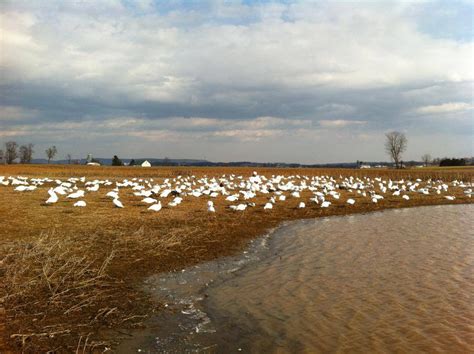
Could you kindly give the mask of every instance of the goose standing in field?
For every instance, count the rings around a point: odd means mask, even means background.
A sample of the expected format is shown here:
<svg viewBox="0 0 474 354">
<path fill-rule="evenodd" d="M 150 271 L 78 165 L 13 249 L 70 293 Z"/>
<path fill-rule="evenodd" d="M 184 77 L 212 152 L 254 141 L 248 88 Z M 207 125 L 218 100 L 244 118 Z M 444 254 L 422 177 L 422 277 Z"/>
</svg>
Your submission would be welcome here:
<svg viewBox="0 0 474 354">
<path fill-rule="evenodd" d="M 264 210 L 272 209 L 273 208 L 273 204 L 269 202 L 267 202 L 264 207 Z"/>
<path fill-rule="evenodd" d="M 302 209 L 306 207 L 306 206 L 304 202 L 300 202 L 298 206 L 299 209 Z"/>
<path fill-rule="evenodd" d="M 452 201 L 456 198 L 453 196 L 445 196 L 445 199 Z"/>
<path fill-rule="evenodd" d="M 351 198 L 347 200 L 347 204 L 354 205 L 355 204 L 355 200 Z"/>
<path fill-rule="evenodd" d="M 106 195 L 108 197 L 110 197 L 116 199 L 119 197 L 118 192 L 118 190 L 111 190 L 113 191 L 109 191 Z"/>
<path fill-rule="evenodd" d="M 52 204 L 57 202 L 58 201 L 58 197 L 53 188 L 50 188 L 48 191 L 49 196 L 50 196 L 46 201 L 45 203 L 48 204 Z"/>
<path fill-rule="evenodd" d="M 156 204 L 151 205 L 148 209 L 149 210 L 157 212 L 161 210 L 162 208 L 161 201 L 160 201 Z"/>
<path fill-rule="evenodd" d="M 86 205 L 87 205 L 85 201 L 81 200 L 82 201 L 78 201 L 72 206 L 77 207 L 86 207 Z"/>
<path fill-rule="evenodd" d="M 214 213 L 216 212 L 212 201 L 208 201 L 207 206 L 207 211 L 210 212 Z"/>
<path fill-rule="evenodd" d="M 408 200 L 411 198 L 407 195 L 403 195 L 402 197 L 404 200 Z"/>
</svg>

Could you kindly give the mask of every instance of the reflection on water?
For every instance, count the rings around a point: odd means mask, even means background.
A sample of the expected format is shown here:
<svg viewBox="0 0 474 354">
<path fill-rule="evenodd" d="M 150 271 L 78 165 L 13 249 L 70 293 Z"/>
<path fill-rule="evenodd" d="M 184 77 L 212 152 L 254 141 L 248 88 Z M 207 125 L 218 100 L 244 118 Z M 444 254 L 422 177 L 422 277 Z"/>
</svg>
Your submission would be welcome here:
<svg viewBox="0 0 474 354">
<path fill-rule="evenodd" d="M 184 272 L 190 274 L 187 283 L 200 279 L 205 282 L 176 297 L 183 299 L 194 294 L 195 300 L 189 316 L 200 316 L 201 331 L 193 324 L 180 333 L 175 331 L 176 338 L 171 345 L 161 345 L 166 336 L 157 330 L 153 344 L 146 344 L 148 351 L 185 350 L 220 352 L 354 352 L 472 352 L 474 345 L 474 257 L 473 206 L 462 205 L 393 210 L 363 215 L 336 217 L 291 223 L 279 229 L 269 239 L 266 251 L 256 247 L 250 248 L 262 258 L 229 275 L 230 267 L 211 265 L 203 272 L 192 270 Z M 175 275 L 160 280 L 167 284 L 180 277 Z M 167 297 L 176 292 L 168 288 Z M 194 323 L 179 318 L 180 323 Z"/>
</svg>

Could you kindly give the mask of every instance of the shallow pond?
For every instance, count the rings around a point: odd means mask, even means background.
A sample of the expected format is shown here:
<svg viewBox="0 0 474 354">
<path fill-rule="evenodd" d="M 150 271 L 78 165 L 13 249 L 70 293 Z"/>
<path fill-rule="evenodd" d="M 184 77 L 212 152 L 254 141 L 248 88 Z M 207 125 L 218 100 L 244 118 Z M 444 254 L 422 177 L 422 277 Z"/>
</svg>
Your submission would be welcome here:
<svg viewBox="0 0 474 354">
<path fill-rule="evenodd" d="M 133 339 L 124 342 L 118 351 L 171 352 L 402 352 L 470 352 L 474 347 L 474 205 L 453 205 L 390 210 L 368 214 L 300 221 L 285 224 L 266 237 L 256 240 L 242 256 L 212 262 L 181 271 L 148 279 L 148 286 L 158 299 L 167 299 L 168 309 L 153 319 L 148 330 L 133 334 Z"/>
</svg>

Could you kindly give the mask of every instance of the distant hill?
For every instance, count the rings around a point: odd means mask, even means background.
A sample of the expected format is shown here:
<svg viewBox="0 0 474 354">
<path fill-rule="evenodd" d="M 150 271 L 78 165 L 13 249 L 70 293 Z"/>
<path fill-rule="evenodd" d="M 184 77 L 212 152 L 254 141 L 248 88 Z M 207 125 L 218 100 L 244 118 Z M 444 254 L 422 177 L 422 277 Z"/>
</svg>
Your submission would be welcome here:
<svg viewBox="0 0 474 354">
<path fill-rule="evenodd" d="M 141 163 L 146 160 L 150 162 L 153 165 L 173 165 L 178 166 L 182 165 L 187 166 L 194 165 L 207 164 L 205 163 L 211 164 L 211 162 L 205 160 L 193 159 L 176 159 L 144 158 L 133 158 L 137 164 Z M 106 158 L 94 157 L 94 160 L 100 161 L 101 164 L 106 165 L 112 165 L 112 158 Z M 34 164 L 46 164 L 48 163 L 47 159 L 41 159 L 33 159 L 32 162 Z M 52 160 L 51 163 L 56 164 L 68 164 L 70 161 L 62 159 L 64 160 Z M 73 163 L 78 164 L 86 164 L 86 159 L 72 159 Z M 133 159 L 130 158 L 123 158 L 122 161 L 127 164 Z"/>
<path fill-rule="evenodd" d="M 280 162 L 266 163 L 246 161 L 226 162 L 213 162 L 205 160 L 195 159 L 179 159 L 157 158 L 135 158 L 135 164 L 139 165 L 146 160 L 150 162 L 152 166 L 203 166 L 201 167 L 209 166 L 222 167 L 226 166 L 233 167 L 278 167 L 282 168 L 309 167 L 319 167 L 342 168 L 353 168 L 357 167 L 357 163 L 341 163 L 319 164 L 309 164 L 287 163 Z M 112 165 L 112 158 L 93 158 L 98 161 L 103 165 Z M 32 164 L 47 164 L 47 159 L 33 159 Z M 68 164 L 69 160 L 53 160 L 51 164 Z M 86 159 L 72 159 L 73 163 L 78 164 L 86 164 Z M 129 164 L 132 159 L 130 158 L 123 158 L 122 160 L 125 164 Z"/>
<path fill-rule="evenodd" d="M 324 164 L 309 164 L 289 163 L 277 162 L 267 163 L 246 161 L 224 162 L 215 162 L 199 159 L 180 159 L 158 158 L 134 158 L 136 165 L 140 164 L 146 160 L 150 162 L 152 166 L 206 166 L 223 167 L 227 166 L 232 167 L 269 167 L 290 168 L 294 168 L 298 167 L 303 168 L 357 168 L 358 166 L 357 162 L 326 163 Z M 367 165 L 373 167 L 380 167 L 393 166 L 393 163 L 383 161 L 375 162 L 359 161 L 359 164 Z M 112 158 L 93 158 L 103 165 L 112 165 Z M 410 160 L 412 161 L 404 161 L 403 164 L 408 167 L 413 166 L 418 166 L 422 165 L 422 162 Z M 46 164 L 48 160 L 44 159 L 33 159 L 32 164 Z M 68 160 L 55 160 L 50 163 L 57 164 L 68 164 Z M 87 159 L 73 159 L 73 163 L 85 164 Z M 474 162 L 474 158 L 465 158 L 466 162 L 466 165 L 472 165 Z M 129 164 L 132 159 L 130 158 L 123 158 L 122 160 L 125 164 Z"/>
</svg>

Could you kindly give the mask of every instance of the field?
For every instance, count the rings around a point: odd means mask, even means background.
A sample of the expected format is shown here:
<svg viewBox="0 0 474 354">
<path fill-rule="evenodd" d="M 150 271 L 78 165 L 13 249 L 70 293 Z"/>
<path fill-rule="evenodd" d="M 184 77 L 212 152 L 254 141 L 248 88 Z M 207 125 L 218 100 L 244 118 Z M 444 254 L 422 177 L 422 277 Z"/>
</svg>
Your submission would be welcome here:
<svg viewBox="0 0 474 354">
<path fill-rule="evenodd" d="M 112 346 L 130 328 L 142 326 L 148 315 L 161 309 L 161 305 L 150 300 L 140 287 L 145 278 L 155 273 L 180 269 L 190 265 L 241 251 L 251 239 L 263 234 L 283 221 L 324 216 L 366 212 L 383 209 L 425 205 L 472 202 L 461 188 L 450 187 L 449 195 L 455 196 L 455 200 L 447 200 L 444 195 L 411 193 L 409 201 L 388 194 L 376 204 L 348 190 L 340 190 L 341 196 L 328 209 L 307 202 L 311 195 L 308 191 L 302 193 L 301 199 L 289 198 L 270 211 L 262 209 L 268 197 L 258 194 L 254 201 L 257 206 L 238 213 L 228 209 L 229 203 L 222 195 L 214 199 L 216 213 L 208 213 L 205 198 L 186 198 L 178 207 L 168 207 L 169 197 L 159 213 L 150 212 L 129 189 L 120 197 L 126 208 L 116 208 L 105 194 L 115 186 L 101 187 L 100 192 L 86 194 L 87 208 L 73 208 L 74 200 L 62 199 L 54 205 L 45 205 L 49 187 L 43 186 L 32 192 L 17 192 L 10 186 L 0 186 L 0 212 L 2 225 L 0 232 L 0 352 L 13 351 L 31 352 L 53 350 L 60 352 L 99 350 Z M 19 176 L 67 180 L 71 177 L 117 181 L 134 178 L 153 179 L 155 184 L 179 176 L 214 177 L 233 174 L 248 178 L 255 169 L 261 175 L 292 175 L 347 177 L 380 177 L 386 180 L 440 179 L 447 183 L 457 180 L 473 182 L 474 168 L 438 168 L 395 170 L 303 169 L 171 167 L 162 168 L 61 166 L 51 165 L 1 165 L 0 176 Z M 306 208 L 298 209 L 298 203 L 303 199 L 308 203 Z M 345 201 L 350 197 L 355 199 L 355 205 L 349 207 Z"/>
</svg>

